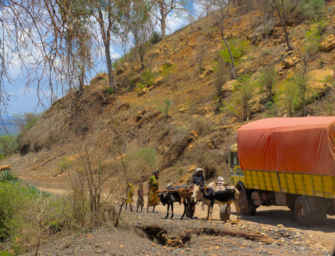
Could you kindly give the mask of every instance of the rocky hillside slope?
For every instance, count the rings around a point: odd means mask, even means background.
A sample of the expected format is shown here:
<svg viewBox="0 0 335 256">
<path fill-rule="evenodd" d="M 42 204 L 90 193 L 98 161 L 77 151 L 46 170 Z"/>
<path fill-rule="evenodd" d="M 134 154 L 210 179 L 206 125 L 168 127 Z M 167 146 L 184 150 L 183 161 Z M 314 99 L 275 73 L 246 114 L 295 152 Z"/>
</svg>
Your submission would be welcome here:
<svg viewBox="0 0 335 256">
<path fill-rule="evenodd" d="M 293 51 L 287 51 L 283 30 L 277 16 L 265 21 L 261 10 L 244 11 L 233 8 L 225 21 L 225 34 L 238 56 L 236 66 L 239 80 L 230 80 L 229 64 L 219 65 L 225 54 L 222 40 L 216 24 L 217 19 L 214 14 L 190 25 L 152 46 L 145 54 L 145 70 L 131 54 L 116 62 L 115 79 L 120 89 L 114 93 L 107 89 L 106 74 L 98 74 L 85 89 L 82 95 L 72 92 L 56 102 L 43 115 L 37 124 L 21 137 L 21 157 L 12 158 L 11 162 L 20 174 L 29 177 L 39 177 L 42 183 L 46 180 L 62 185 L 68 177 L 64 172 L 79 158 L 84 146 L 97 149 L 104 166 L 116 170 L 120 177 L 124 169 L 114 162 L 126 159 L 127 175 L 137 181 L 143 176 L 147 177 L 155 167 L 162 169 L 162 183 L 185 182 L 195 165 L 206 168 L 208 177 L 215 175 L 229 175 L 224 156 L 235 139 L 234 134 L 239 126 L 248 120 L 272 116 L 295 115 L 329 115 L 334 114 L 335 87 L 334 83 L 335 51 L 335 1 L 328 1 L 327 12 L 322 21 L 289 22 L 289 30 Z M 302 71 L 307 85 L 303 103 L 299 102 L 299 98 L 292 98 L 297 92 L 294 85 L 302 81 L 295 75 Z M 270 74 L 270 80 L 274 82 L 270 100 L 265 84 L 266 74 Z M 308 43 L 316 49 L 307 55 L 305 50 Z"/>
</svg>

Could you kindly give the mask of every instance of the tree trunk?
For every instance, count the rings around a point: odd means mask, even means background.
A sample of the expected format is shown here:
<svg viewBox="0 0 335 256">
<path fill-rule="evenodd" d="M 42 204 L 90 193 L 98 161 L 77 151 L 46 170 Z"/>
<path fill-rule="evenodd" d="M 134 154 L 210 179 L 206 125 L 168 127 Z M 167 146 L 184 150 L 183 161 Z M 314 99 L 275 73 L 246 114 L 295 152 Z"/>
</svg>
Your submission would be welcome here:
<svg viewBox="0 0 335 256">
<path fill-rule="evenodd" d="M 108 76 L 109 86 L 114 90 L 116 89 L 114 85 L 113 76 L 112 71 L 113 71 L 112 67 L 112 63 L 110 51 L 110 42 L 104 42 L 105 49 L 106 63 L 108 72 Z"/>
<path fill-rule="evenodd" d="M 166 17 L 165 15 L 163 16 L 162 14 L 162 17 L 160 21 L 161 25 L 161 36 L 163 40 L 166 36 Z"/>
<path fill-rule="evenodd" d="M 223 33 L 222 31 L 222 36 L 225 47 L 226 47 L 229 54 L 230 59 L 231 61 L 230 60 L 231 72 L 231 77 L 232 79 L 236 79 L 237 75 L 236 74 L 234 60 L 230 47 L 223 34 Z"/>
<path fill-rule="evenodd" d="M 277 3 L 276 5 L 276 9 L 280 20 L 281 25 L 282 25 L 285 36 L 285 39 L 288 50 L 291 51 L 293 49 L 290 44 L 289 35 L 287 28 L 287 21 L 286 23 L 287 18 L 285 12 L 285 5 L 283 1 L 283 0 L 281 2 L 281 6 L 283 10 L 283 12 L 282 14 L 280 8 Z"/>
</svg>

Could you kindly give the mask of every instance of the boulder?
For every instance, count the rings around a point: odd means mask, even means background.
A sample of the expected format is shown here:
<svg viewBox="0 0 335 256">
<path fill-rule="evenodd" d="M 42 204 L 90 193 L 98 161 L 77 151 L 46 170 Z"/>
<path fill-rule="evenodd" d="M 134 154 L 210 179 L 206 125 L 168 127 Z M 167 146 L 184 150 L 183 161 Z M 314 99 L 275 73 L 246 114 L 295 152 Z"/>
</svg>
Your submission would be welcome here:
<svg viewBox="0 0 335 256">
<path fill-rule="evenodd" d="M 320 50 L 327 52 L 328 52 L 334 49 L 335 47 L 335 35 L 333 34 L 330 35 L 321 42 L 320 46 Z"/>
<path fill-rule="evenodd" d="M 285 68 L 290 68 L 294 66 L 299 62 L 299 58 L 298 57 L 294 55 L 289 55 L 291 56 L 287 56 L 283 61 L 283 64 Z"/>
</svg>

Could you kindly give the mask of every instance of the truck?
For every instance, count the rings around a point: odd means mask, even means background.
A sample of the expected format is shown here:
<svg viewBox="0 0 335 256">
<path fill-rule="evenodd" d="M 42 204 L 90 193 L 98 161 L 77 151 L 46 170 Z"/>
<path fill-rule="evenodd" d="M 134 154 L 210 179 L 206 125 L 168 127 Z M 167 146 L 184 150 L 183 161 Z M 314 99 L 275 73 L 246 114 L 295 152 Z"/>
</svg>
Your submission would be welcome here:
<svg viewBox="0 0 335 256">
<path fill-rule="evenodd" d="M 284 117 L 280 118 L 268 118 L 250 122 L 240 127 L 237 131 L 237 143 L 231 146 L 228 158 L 229 167 L 233 183 L 240 192 L 239 206 L 241 215 L 254 215 L 259 206 L 281 205 L 290 208 L 296 221 L 301 224 L 318 224 L 324 222 L 329 214 L 335 214 L 335 117 L 299 117 L 293 118 Z"/>
</svg>

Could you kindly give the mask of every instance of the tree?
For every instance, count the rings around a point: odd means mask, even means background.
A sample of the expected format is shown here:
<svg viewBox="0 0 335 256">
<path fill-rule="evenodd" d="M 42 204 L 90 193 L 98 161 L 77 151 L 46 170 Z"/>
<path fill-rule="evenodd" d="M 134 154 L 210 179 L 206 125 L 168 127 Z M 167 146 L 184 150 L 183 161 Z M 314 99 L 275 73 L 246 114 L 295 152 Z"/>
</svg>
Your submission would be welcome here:
<svg viewBox="0 0 335 256">
<path fill-rule="evenodd" d="M 293 49 L 290 43 L 288 28 L 287 21 L 288 23 L 288 16 L 291 10 L 291 6 L 287 0 L 271 0 L 270 4 L 277 14 L 280 20 L 280 22 L 284 32 L 286 45 L 287 45 L 287 49 L 290 51 Z"/>
<path fill-rule="evenodd" d="M 92 14 L 99 26 L 100 31 L 100 35 L 103 43 L 108 74 L 109 86 L 114 89 L 116 89 L 114 84 L 113 77 L 113 70 L 111 52 L 111 46 L 112 36 L 119 36 L 123 34 L 120 30 L 120 22 L 124 18 L 126 14 L 125 10 L 128 9 L 131 2 L 130 0 L 106 0 L 104 1 L 90 1 L 90 5 L 93 11 Z"/>
<path fill-rule="evenodd" d="M 144 57 L 149 40 L 154 30 L 154 27 L 152 23 L 151 10 L 151 6 L 149 2 L 143 1 L 136 1 L 129 7 L 132 8 L 128 11 L 128 15 L 126 25 L 129 31 L 133 36 L 134 40 L 135 48 L 139 56 L 142 70 L 144 69 Z"/>
<path fill-rule="evenodd" d="M 235 64 L 234 58 L 232 53 L 231 48 L 225 36 L 225 20 L 229 10 L 227 8 L 230 3 L 231 5 L 231 1 L 223 0 L 208 0 L 211 1 L 212 7 L 214 9 L 218 9 L 218 10 L 215 14 L 216 25 L 219 29 L 221 37 L 226 48 L 228 52 L 230 60 L 230 64 L 231 76 L 232 80 L 237 78 Z"/>
<path fill-rule="evenodd" d="M 181 0 L 153 0 L 153 4 L 154 8 L 153 7 L 153 12 L 157 20 L 159 21 L 161 30 L 161 34 L 162 38 L 165 38 L 166 34 L 167 22 L 167 18 L 170 13 L 177 9 L 181 8 L 182 2 Z"/>
</svg>

